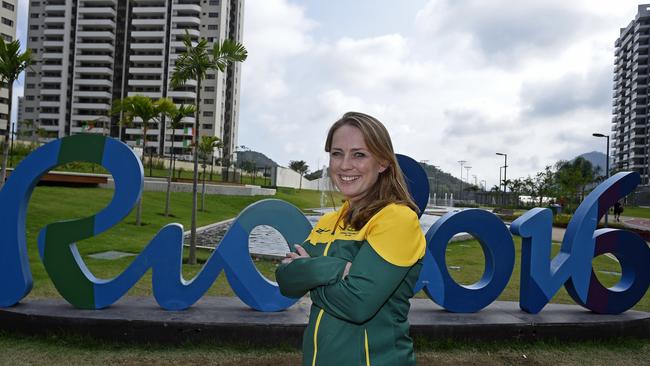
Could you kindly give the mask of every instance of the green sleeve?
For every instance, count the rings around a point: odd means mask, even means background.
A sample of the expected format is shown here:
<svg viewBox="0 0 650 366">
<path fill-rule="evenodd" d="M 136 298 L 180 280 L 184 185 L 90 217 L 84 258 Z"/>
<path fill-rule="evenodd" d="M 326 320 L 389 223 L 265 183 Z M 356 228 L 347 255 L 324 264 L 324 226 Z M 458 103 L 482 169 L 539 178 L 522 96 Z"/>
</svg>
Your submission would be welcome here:
<svg viewBox="0 0 650 366">
<path fill-rule="evenodd" d="M 362 247 L 352 263 L 349 273 L 345 278 L 332 284 L 317 287 L 310 291 L 312 302 L 329 314 L 344 320 L 354 323 L 361 324 L 373 317 L 391 296 L 408 273 L 410 267 L 403 267 L 391 264 L 385 260 L 374 250 L 372 246 L 366 243 Z"/>
<path fill-rule="evenodd" d="M 288 297 L 297 298 L 301 297 L 307 292 L 315 287 L 327 285 L 334 283 L 339 280 L 348 261 L 342 258 L 321 256 L 313 258 L 303 258 L 297 259 L 288 264 L 281 264 L 276 270 L 276 280 L 283 295 Z"/>
</svg>

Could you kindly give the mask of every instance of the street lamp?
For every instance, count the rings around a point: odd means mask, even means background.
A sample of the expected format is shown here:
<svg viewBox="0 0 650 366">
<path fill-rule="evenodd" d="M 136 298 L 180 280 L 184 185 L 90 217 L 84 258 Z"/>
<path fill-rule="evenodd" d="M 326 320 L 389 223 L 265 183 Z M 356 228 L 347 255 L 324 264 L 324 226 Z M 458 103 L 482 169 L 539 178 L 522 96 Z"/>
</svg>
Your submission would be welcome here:
<svg viewBox="0 0 650 366">
<path fill-rule="evenodd" d="M 609 135 L 605 135 L 600 133 L 592 133 L 592 136 L 602 138 L 606 138 L 606 178 L 609 178 L 609 158 L 610 160 L 609 153 L 609 139 L 610 141 Z M 608 211 L 606 211 L 605 214 L 605 219 L 604 223 L 607 228 L 608 220 Z"/>
<path fill-rule="evenodd" d="M 462 198 L 462 191 L 463 173 L 463 165 L 468 161 L 463 160 L 459 160 L 458 162 L 460 165 L 460 180 L 459 184 L 460 186 L 459 191 L 459 195 L 458 199 L 461 200 Z"/>
<path fill-rule="evenodd" d="M 440 167 L 440 166 L 433 165 L 435 186 L 435 190 L 434 192 L 436 196 L 436 198 L 437 200 L 438 186 L 437 172 Z"/>
<path fill-rule="evenodd" d="M 503 156 L 504 156 L 504 164 L 503 169 L 504 167 L 503 182 L 503 188 L 504 186 L 503 193 L 504 193 L 503 198 L 503 204 L 505 204 L 505 193 L 507 188 L 505 182 L 506 184 L 507 178 L 507 166 L 508 168 L 507 161 L 507 155 L 508 154 L 504 153 L 497 152 L 496 155 Z"/>
</svg>

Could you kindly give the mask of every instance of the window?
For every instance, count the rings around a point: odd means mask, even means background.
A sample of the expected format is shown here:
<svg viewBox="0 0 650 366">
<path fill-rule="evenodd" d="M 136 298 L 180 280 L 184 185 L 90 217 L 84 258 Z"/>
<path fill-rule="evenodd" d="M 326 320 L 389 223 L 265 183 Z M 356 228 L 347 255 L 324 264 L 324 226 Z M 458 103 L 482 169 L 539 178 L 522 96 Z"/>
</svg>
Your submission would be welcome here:
<svg viewBox="0 0 650 366">
<path fill-rule="evenodd" d="M 1 33 L 2 38 L 7 42 L 12 42 L 13 40 L 12 36 L 8 35 L 4 33 Z"/>
<path fill-rule="evenodd" d="M 1 23 L 9 26 L 13 26 L 14 22 L 11 20 L 4 17 L 1 18 Z"/>
<path fill-rule="evenodd" d="M 204 104 L 214 104 L 214 99 L 204 99 Z"/>
<path fill-rule="evenodd" d="M 33 95 L 28 95 L 24 97 L 27 99 L 25 100 L 31 101 L 35 100 L 35 96 Z"/>
<path fill-rule="evenodd" d="M 39 29 L 39 25 L 30 25 L 30 30 L 37 30 Z"/>
<path fill-rule="evenodd" d="M 214 24 L 210 24 L 209 26 L 208 24 L 208 30 L 218 30 L 218 25 Z"/>
<path fill-rule="evenodd" d="M 30 16 L 32 18 L 39 18 L 39 14 L 37 13 L 31 13 Z"/>
<path fill-rule="evenodd" d="M 2 2 L 2 7 L 11 11 L 14 11 L 14 5 L 5 1 Z"/>
<path fill-rule="evenodd" d="M 217 12 L 211 12 L 208 14 L 210 18 L 215 18 L 219 17 L 219 13 Z"/>
<path fill-rule="evenodd" d="M 202 129 L 211 130 L 213 125 L 211 124 L 203 124 L 202 127 Z"/>
<path fill-rule="evenodd" d="M 30 112 L 34 112 L 34 108 L 32 107 L 25 107 L 25 112 L 30 113 Z"/>
<path fill-rule="evenodd" d="M 26 84 L 26 89 L 33 89 L 35 88 L 35 84 Z"/>
<path fill-rule="evenodd" d="M 39 38 L 37 37 L 31 37 L 31 42 L 37 42 Z"/>
<path fill-rule="evenodd" d="M 31 6 L 36 7 L 40 6 L 40 2 L 36 1 L 32 1 L 31 4 Z"/>
<path fill-rule="evenodd" d="M 206 79 L 215 79 L 216 75 L 215 77 L 215 74 L 207 74 L 206 77 Z"/>
<path fill-rule="evenodd" d="M 27 72 L 27 76 L 30 77 L 34 77 L 36 76 L 36 72 L 30 71 L 31 72 Z"/>
<path fill-rule="evenodd" d="M 214 39 L 216 38 L 212 37 L 208 37 L 207 40 L 209 42 L 214 42 Z"/>
<path fill-rule="evenodd" d="M 219 1 L 217 0 L 210 0 L 209 3 L 210 4 L 208 5 L 215 6 L 219 5 Z"/>
<path fill-rule="evenodd" d="M 206 86 L 204 89 L 205 92 L 213 92 L 215 91 L 215 87 L 211 86 Z"/>
<path fill-rule="evenodd" d="M 204 111 L 203 114 L 204 117 L 212 117 L 214 116 L 214 112 L 210 111 Z"/>
</svg>

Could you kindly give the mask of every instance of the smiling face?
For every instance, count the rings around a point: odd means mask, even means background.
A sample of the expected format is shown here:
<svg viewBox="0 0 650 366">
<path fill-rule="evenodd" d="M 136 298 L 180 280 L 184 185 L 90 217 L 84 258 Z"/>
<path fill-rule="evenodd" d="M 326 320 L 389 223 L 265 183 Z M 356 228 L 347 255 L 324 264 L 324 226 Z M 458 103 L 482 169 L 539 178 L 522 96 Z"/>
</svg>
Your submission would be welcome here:
<svg viewBox="0 0 650 366">
<path fill-rule="evenodd" d="M 351 206 L 360 199 L 365 196 L 377 181 L 380 173 L 386 169 L 386 163 L 378 161 L 370 152 L 367 147 L 361 130 L 355 127 L 348 125 L 343 125 L 334 131 L 330 151 L 330 162 L 329 164 L 330 174 L 335 184 L 344 196 L 349 202 Z"/>
</svg>

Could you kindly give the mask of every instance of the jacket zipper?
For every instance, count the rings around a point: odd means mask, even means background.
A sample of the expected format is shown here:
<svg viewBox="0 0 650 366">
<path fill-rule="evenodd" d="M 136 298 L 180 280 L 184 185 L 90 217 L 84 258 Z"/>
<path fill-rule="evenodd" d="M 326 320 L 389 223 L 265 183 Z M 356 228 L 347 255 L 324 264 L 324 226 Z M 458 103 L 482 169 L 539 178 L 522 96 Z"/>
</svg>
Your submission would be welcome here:
<svg viewBox="0 0 650 366">
<path fill-rule="evenodd" d="M 317 339 L 318 331 L 321 320 L 324 313 L 324 309 L 320 309 L 319 314 L 318 314 L 315 326 L 313 339 L 314 349 L 313 359 L 312 362 L 312 366 L 316 366 L 317 352 Z M 323 256 L 327 256 L 328 251 L 332 242 L 330 241 L 327 245 L 324 251 Z"/>
</svg>

